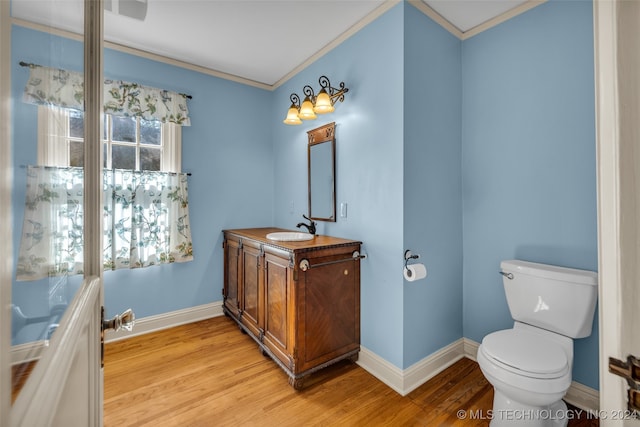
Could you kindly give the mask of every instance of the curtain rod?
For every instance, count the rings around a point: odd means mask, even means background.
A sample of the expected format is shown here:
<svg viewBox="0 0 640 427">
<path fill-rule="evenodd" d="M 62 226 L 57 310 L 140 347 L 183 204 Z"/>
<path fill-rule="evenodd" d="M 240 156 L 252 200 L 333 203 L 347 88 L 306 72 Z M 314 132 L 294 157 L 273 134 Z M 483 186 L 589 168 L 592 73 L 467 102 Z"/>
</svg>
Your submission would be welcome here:
<svg viewBox="0 0 640 427">
<path fill-rule="evenodd" d="M 25 169 L 31 166 L 47 168 L 69 169 L 72 168 L 80 168 L 82 167 L 66 166 L 59 166 L 37 165 L 26 165 L 22 164 L 24 165 L 20 165 L 20 168 Z M 192 176 L 192 172 L 183 173 L 185 172 L 180 172 L 176 173 L 176 172 L 153 171 L 148 171 L 151 172 L 157 172 L 173 174 L 185 174 L 188 176 Z M 119 169 L 134 172 L 146 172 L 143 170 L 139 171 L 135 170 L 125 169 Z M 115 170 L 113 169 L 106 169 L 106 168 L 102 170 Z"/>
<path fill-rule="evenodd" d="M 19 65 L 23 67 L 33 68 L 38 67 L 42 67 L 41 65 L 32 63 L 28 63 L 20 60 Z M 189 99 L 193 99 L 194 98 L 190 95 L 182 93 L 178 93 L 181 95 Z"/>
</svg>

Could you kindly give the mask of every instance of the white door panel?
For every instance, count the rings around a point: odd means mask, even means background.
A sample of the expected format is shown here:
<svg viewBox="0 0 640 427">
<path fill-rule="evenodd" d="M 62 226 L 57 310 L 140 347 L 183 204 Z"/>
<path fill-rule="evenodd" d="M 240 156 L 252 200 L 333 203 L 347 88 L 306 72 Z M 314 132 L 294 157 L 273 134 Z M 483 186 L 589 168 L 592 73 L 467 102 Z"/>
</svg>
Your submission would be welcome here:
<svg viewBox="0 0 640 427">
<path fill-rule="evenodd" d="M 13 406 L 11 425 L 28 427 L 37 426 L 97 426 L 101 424 L 101 409 L 92 396 L 101 395 L 101 357 L 100 334 L 101 323 L 100 308 L 100 278 L 85 281 L 63 317 L 56 331 L 49 342 L 49 347 L 37 364 Z"/>
</svg>

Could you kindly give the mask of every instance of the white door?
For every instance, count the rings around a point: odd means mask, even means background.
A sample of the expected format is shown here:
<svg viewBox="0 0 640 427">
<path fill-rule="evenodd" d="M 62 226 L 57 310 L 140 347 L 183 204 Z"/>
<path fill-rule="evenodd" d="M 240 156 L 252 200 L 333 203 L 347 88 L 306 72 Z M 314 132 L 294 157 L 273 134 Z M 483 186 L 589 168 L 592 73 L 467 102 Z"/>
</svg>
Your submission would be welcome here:
<svg viewBox="0 0 640 427">
<path fill-rule="evenodd" d="M 640 1 L 594 0 L 594 11 L 596 82 L 597 149 L 598 167 L 598 213 L 600 300 L 600 422 L 602 426 L 640 426 L 640 419 L 635 419 L 630 415 L 627 404 L 627 381 L 609 372 L 609 358 L 613 357 L 626 362 L 629 355 L 640 357 Z"/>
<path fill-rule="evenodd" d="M 84 202 L 84 263 L 85 279 L 65 311 L 55 331 L 45 343 L 42 354 L 15 401 L 11 404 L 11 380 L 10 361 L 12 310 L 12 276 L 15 262 L 12 258 L 12 206 L 11 202 L 12 178 L 19 166 L 12 164 L 11 139 L 15 129 L 11 129 L 12 100 L 11 87 L 11 26 L 9 0 L 0 0 L 0 178 L 0 308 L 0 422 L 1 426 L 102 426 L 103 373 L 101 364 L 102 288 L 101 196 L 102 192 L 101 154 L 102 150 L 100 126 L 102 87 L 102 38 L 103 0 L 84 0 L 84 28 L 85 109 L 84 132 L 85 197 Z"/>
<path fill-rule="evenodd" d="M 11 412 L 11 425 L 28 427 L 37 426 L 102 426 L 102 374 L 100 365 L 101 353 L 100 335 L 101 321 L 101 279 L 97 278 L 87 279 L 68 308 L 56 331 L 52 336 L 49 347 L 37 364 L 13 405 Z"/>
</svg>

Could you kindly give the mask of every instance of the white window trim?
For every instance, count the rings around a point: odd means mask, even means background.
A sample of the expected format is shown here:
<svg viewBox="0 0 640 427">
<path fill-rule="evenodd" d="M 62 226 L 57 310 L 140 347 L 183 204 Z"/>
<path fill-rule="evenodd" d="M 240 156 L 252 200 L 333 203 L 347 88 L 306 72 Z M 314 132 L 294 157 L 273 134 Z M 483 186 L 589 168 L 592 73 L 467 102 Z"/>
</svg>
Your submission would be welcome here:
<svg viewBox="0 0 640 427">
<path fill-rule="evenodd" d="M 69 120 L 68 110 L 52 107 L 42 106 L 38 106 L 38 135 L 37 164 L 47 166 L 69 166 L 70 162 L 69 153 L 69 146 L 68 139 L 64 136 L 69 134 L 68 126 Z"/>
<path fill-rule="evenodd" d="M 37 164 L 48 166 L 70 166 L 68 137 L 69 133 L 69 115 L 67 109 L 38 105 L 38 135 Z M 162 136 L 163 140 L 160 169 L 164 172 L 181 172 L 181 130 L 182 126 L 170 122 L 162 124 Z"/>
<path fill-rule="evenodd" d="M 181 159 L 182 145 L 181 132 L 182 126 L 171 122 L 167 122 L 162 124 L 163 146 L 161 161 L 161 170 L 167 172 L 174 172 L 178 173 L 182 171 L 182 157 Z"/>
</svg>

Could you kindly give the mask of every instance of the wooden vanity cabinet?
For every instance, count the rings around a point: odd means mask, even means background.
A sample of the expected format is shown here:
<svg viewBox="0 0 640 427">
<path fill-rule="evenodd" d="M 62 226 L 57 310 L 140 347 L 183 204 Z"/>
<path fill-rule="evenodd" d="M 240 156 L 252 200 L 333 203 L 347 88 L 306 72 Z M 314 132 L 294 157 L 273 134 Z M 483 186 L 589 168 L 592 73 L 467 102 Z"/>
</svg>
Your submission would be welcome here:
<svg viewBox="0 0 640 427">
<path fill-rule="evenodd" d="M 286 230 L 271 228 L 224 230 L 224 312 L 257 342 L 262 352 L 270 356 L 289 376 L 290 384 L 299 390 L 303 385 L 304 377 L 326 366 L 346 358 L 356 360 L 360 347 L 360 242 L 326 236 L 316 236 L 313 240 L 300 242 L 277 242 L 266 239 L 267 233 Z"/>
</svg>

